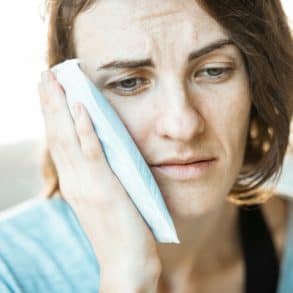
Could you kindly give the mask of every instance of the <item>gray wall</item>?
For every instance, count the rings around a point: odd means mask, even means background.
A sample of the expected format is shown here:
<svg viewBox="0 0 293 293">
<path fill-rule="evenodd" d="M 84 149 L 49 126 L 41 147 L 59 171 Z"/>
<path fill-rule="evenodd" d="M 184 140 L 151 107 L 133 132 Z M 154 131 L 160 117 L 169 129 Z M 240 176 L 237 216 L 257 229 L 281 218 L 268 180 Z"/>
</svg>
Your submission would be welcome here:
<svg viewBox="0 0 293 293">
<path fill-rule="evenodd" d="M 27 199 L 37 195 L 43 185 L 43 180 L 41 174 L 41 168 L 40 166 L 41 162 L 43 142 L 40 140 L 31 140 L 25 141 L 16 144 L 4 145 L 0 145 L 0 210 L 2 210 L 12 206 Z"/>
</svg>

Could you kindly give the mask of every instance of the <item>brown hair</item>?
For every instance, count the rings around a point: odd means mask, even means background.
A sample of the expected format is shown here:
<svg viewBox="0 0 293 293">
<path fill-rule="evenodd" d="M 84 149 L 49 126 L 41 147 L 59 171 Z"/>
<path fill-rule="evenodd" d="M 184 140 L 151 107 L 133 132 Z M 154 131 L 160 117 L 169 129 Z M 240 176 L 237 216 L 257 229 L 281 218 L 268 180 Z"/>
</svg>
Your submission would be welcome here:
<svg viewBox="0 0 293 293">
<path fill-rule="evenodd" d="M 290 124 L 293 109 L 292 84 L 293 50 L 292 37 L 286 16 L 279 0 L 260 0 L 256 1 L 232 0 L 215 1 L 211 0 L 198 0 L 197 2 L 225 29 L 234 43 L 240 50 L 244 59 L 249 79 L 250 92 L 253 99 L 250 121 L 250 129 L 247 141 L 243 167 L 228 197 L 230 201 L 236 204 L 251 204 L 264 202 L 267 198 L 273 194 L 273 189 L 266 193 L 260 187 L 270 179 L 277 181 L 280 174 L 285 154 L 289 144 Z M 74 21 L 77 15 L 94 4 L 97 0 L 47 0 L 47 10 L 49 18 L 48 27 L 48 51 L 47 62 L 49 67 L 65 60 L 76 57 L 73 40 L 73 31 Z M 44 190 L 45 196 L 52 196 L 54 192 L 59 191 L 58 175 L 48 149 L 44 148 L 43 175 L 47 184 Z"/>
</svg>

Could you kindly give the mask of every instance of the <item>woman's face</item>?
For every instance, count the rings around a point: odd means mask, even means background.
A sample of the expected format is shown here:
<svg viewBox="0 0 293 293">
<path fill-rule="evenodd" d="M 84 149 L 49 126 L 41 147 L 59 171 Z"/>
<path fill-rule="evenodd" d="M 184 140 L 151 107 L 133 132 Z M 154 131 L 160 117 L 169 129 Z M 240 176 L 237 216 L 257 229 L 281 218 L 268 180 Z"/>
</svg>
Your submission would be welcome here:
<svg viewBox="0 0 293 293">
<path fill-rule="evenodd" d="M 217 49 L 201 51 L 202 49 L 229 39 L 227 34 L 220 25 L 192 0 L 177 1 L 137 0 L 105 1 L 99 0 L 88 10 L 80 14 L 75 22 L 74 35 L 77 56 L 81 61 L 82 69 L 108 99 L 124 123 L 152 171 L 168 207 L 173 216 L 192 217 L 206 213 L 223 203 L 233 184 L 242 165 L 248 129 L 251 103 L 246 70 L 239 50 L 232 44 L 222 45 Z M 212 157 L 216 159 L 199 177 L 188 179 L 181 179 L 170 177 L 151 166 L 172 158 L 183 160 L 190 157 Z M 107 66 L 102 69 L 99 67 L 114 61 L 129 61 L 130 64 Z M 138 60 L 152 59 L 146 64 L 139 64 Z M 192 59 L 188 56 L 194 51 L 198 52 Z"/>
</svg>

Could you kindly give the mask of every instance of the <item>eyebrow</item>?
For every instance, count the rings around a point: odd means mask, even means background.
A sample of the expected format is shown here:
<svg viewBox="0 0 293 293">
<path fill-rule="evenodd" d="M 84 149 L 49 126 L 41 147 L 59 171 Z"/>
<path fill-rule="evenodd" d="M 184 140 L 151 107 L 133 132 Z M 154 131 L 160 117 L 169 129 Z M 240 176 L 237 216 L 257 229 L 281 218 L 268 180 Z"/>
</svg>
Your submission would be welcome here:
<svg viewBox="0 0 293 293">
<path fill-rule="evenodd" d="M 109 69 L 122 69 L 120 68 L 126 69 L 124 68 L 131 69 L 141 67 L 155 67 L 152 59 L 148 58 L 149 59 L 133 60 L 115 60 L 98 67 L 96 70 Z M 220 39 L 204 47 L 190 53 L 187 59 L 189 63 L 193 60 L 203 56 L 215 50 L 235 43 L 230 39 Z"/>
</svg>

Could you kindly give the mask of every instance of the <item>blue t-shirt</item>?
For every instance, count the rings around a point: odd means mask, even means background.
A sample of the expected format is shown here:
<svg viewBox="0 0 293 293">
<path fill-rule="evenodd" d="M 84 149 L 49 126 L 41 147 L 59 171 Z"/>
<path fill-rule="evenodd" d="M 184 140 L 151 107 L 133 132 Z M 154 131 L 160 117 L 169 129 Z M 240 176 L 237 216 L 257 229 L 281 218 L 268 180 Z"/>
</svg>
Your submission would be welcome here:
<svg viewBox="0 0 293 293">
<path fill-rule="evenodd" d="M 97 293 L 99 286 L 99 265 L 93 250 L 71 207 L 61 197 L 54 197 L 50 199 L 40 198 L 30 200 L 3 214 L 0 219 L 0 293 L 12 292 L 39 293 Z M 278 293 L 293 293 L 293 201 L 290 200 L 289 223 L 286 247 L 283 254 Z"/>
<path fill-rule="evenodd" d="M 40 198 L 27 201 L 19 206 L 11 212 L 7 211 L 7 216 L 3 215 L 0 221 L 0 293 L 12 292 L 41 293 L 45 292 L 56 293 L 70 293 L 74 292 L 91 293 L 97 293 L 99 285 L 99 266 L 92 248 L 87 238 L 70 206 L 60 197 L 54 197 L 50 199 Z"/>
</svg>

